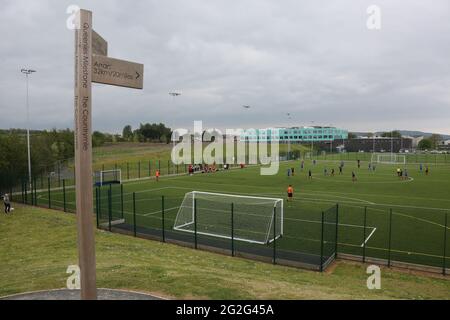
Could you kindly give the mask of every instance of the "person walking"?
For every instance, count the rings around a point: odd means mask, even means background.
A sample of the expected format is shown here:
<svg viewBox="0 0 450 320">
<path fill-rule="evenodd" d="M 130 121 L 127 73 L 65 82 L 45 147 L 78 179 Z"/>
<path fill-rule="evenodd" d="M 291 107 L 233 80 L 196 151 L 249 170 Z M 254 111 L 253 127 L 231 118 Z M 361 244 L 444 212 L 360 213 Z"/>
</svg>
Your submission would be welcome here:
<svg viewBox="0 0 450 320">
<path fill-rule="evenodd" d="M 9 196 L 8 194 L 4 194 L 3 199 L 4 204 L 5 208 L 4 210 L 5 214 L 11 213 L 10 212 L 11 210 L 11 206 Z"/>
</svg>

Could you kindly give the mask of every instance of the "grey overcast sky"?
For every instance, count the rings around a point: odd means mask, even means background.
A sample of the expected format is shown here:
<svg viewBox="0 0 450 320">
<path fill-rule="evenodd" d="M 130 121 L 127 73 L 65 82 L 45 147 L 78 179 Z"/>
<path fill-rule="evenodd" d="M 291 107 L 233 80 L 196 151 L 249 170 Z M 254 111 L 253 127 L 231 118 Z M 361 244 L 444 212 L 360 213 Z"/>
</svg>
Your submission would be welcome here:
<svg viewBox="0 0 450 320">
<path fill-rule="evenodd" d="M 354 131 L 369 131 L 399 129 L 420 130 L 450 134 L 450 0 L 349 0 L 343 1 L 291 0 L 198 0 L 130 1 L 102 0 L 88 1 L 2 0 L 0 4 L 0 67 L 0 128 L 25 127 L 25 78 L 19 69 L 26 67 L 37 69 L 30 79 L 30 93 L 32 128 L 73 128 L 73 65 L 74 33 L 66 28 L 67 8 L 71 3 L 93 11 L 94 29 L 108 41 L 109 56 L 143 63 L 145 67 L 144 90 L 137 90 L 93 84 L 93 124 L 96 131 L 121 132 L 124 125 L 131 124 L 135 128 L 142 122 L 163 122 L 174 128 L 192 128 L 194 120 L 203 120 L 204 127 L 231 128 L 264 127 L 290 125 L 331 124 Z M 369 30 L 366 26 L 368 5 L 377 4 L 381 10 L 381 30 Z M 174 90 L 183 91 L 180 97 L 170 97 L 168 92 Z M 244 109 L 242 105 L 250 105 L 251 109 Z"/>
</svg>

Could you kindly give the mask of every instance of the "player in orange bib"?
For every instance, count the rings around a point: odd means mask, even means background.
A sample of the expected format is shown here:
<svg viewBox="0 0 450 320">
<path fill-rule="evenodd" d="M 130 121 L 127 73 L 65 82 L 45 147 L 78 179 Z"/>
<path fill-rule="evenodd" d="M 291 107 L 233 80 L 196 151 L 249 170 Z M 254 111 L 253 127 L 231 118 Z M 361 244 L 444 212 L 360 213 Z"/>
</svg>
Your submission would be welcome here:
<svg viewBox="0 0 450 320">
<path fill-rule="evenodd" d="M 156 170 L 155 176 L 157 183 L 159 181 L 160 171 L 158 170 Z"/>
<path fill-rule="evenodd" d="M 294 190 L 292 186 L 293 185 L 289 185 L 287 189 L 288 201 L 292 201 L 293 200 L 293 196 Z"/>
</svg>

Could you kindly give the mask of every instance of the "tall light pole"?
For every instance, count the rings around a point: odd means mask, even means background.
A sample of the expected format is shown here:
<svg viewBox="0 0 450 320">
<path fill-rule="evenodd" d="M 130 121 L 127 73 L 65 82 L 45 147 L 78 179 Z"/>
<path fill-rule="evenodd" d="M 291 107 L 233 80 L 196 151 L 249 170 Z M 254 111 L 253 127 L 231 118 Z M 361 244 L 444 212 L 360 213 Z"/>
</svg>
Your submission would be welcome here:
<svg viewBox="0 0 450 320">
<path fill-rule="evenodd" d="M 330 154 L 332 153 L 333 145 L 334 134 L 331 134 L 332 131 L 333 133 L 333 124 L 329 124 L 329 134 L 331 138 L 330 139 Z"/>
<path fill-rule="evenodd" d="M 30 141 L 30 136 L 29 109 L 29 97 L 28 80 L 28 76 L 37 71 L 30 69 L 21 69 L 21 72 L 26 75 L 26 116 L 27 136 L 27 143 L 28 163 L 28 175 L 30 186 L 31 189 L 32 178 L 31 175 L 31 162 Z"/>
<path fill-rule="evenodd" d="M 391 161 L 393 161 L 393 131 L 391 131 Z"/>
<path fill-rule="evenodd" d="M 311 121 L 312 133 L 311 138 L 312 136 L 311 143 L 311 152 L 313 156 L 314 137 L 314 121 Z"/>
<path fill-rule="evenodd" d="M 375 133 L 376 135 L 375 131 L 372 135 L 372 141 L 373 139 L 372 143 L 373 143 L 372 153 L 375 153 Z"/>
<path fill-rule="evenodd" d="M 288 142 L 287 140 L 288 145 L 287 148 L 288 146 L 287 155 L 287 160 L 290 160 L 291 148 L 290 141 L 291 143 L 290 139 L 291 140 L 289 136 L 288 137 Z M 290 113 L 287 113 L 286 115 L 288 118 L 288 120 L 291 120 L 292 118 Z M 287 125 L 290 126 L 290 125 L 291 124 Z"/>
</svg>

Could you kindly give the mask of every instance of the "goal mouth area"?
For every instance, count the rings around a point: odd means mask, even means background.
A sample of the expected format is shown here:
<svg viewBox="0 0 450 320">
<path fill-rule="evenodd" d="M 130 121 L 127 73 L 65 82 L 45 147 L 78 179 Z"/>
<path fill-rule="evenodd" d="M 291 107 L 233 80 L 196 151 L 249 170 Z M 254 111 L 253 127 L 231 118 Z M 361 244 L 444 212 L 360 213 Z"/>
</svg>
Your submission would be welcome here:
<svg viewBox="0 0 450 320">
<path fill-rule="evenodd" d="M 121 181 L 117 180 L 110 180 L 112 181 L 96 182 L 95 181 L 94 186 L 99 187 L 106 185 L 115 184 L 121 184 Z"/>
<path fill-rule="evenodd" d="M 196 232 L 190 228 L 186 228 L 186 227 L 193 226 L 195 222 L 191 222 L 184 225 L 176 227 L 173 227 L 174 230 L 179 231 L 185 232 L 193 234 L 198 233 L 196 234 L 202 235 L 219 238 L 250 243 L 263 245 L 267 245 L 278 239 L 282 237 L 281 233 L 274 238 L 268 240 L 270 241 L 262 241 L 247 239 L 248 238 L 235 237 L 227 236 L 219 234 L 205 232 L 203 231 L 198 231 Z"/>
<path fill-rule="evenodd" d="M 120 184 L 122 183 L 122 180 L 121 169 L 113 169 L 111 170 L 107 170 L 95 171 L 93 176 L 94 182 L 94 186 L 96 187 L 100 187 L 105 185 Z"/>
<path fill-rule="evenodd" d="M 256 244 L 266 245 L 281 237 L 283 233 L 283 199 L 254 196 L 238 195 L 233 194 L 193 191 L 185 194 L 182 204 L 180 206 L 172 230 L 177 231 L 200 235 L 204 236 Z"/>
</svg>

